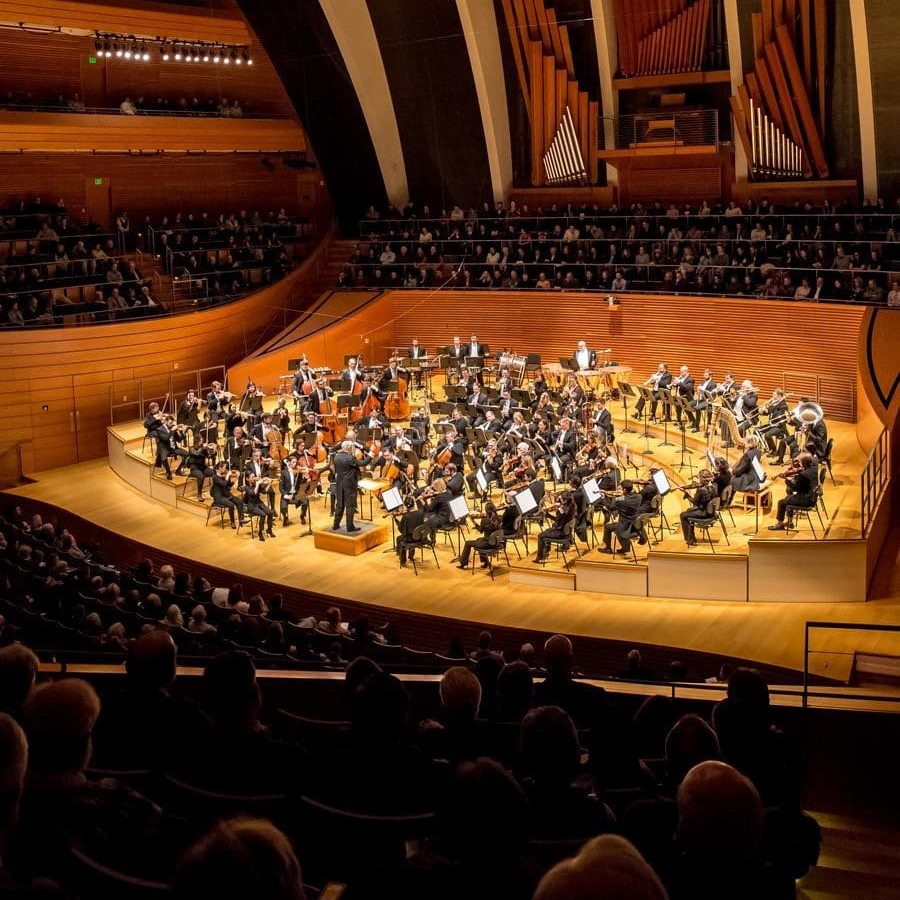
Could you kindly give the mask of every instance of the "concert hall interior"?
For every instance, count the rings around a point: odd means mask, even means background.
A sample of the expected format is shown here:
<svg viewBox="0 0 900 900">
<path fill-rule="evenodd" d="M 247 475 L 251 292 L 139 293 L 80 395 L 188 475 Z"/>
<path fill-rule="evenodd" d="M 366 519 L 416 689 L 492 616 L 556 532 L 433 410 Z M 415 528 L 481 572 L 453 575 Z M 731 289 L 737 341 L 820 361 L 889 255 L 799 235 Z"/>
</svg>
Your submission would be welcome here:
<svg viewBox="0 0 900 900">
<path fill-rule="evenodd" d="M 0 0 L 0 677 L 0 897 L 50 893 L 87 899 L 178 898 L 549 900 L 594 896 L 665 898 L 896 898 L 900 840 L 900 480 L 900 162 L 896 7 L 892 0 L 51 0 Z"/>
</svg>

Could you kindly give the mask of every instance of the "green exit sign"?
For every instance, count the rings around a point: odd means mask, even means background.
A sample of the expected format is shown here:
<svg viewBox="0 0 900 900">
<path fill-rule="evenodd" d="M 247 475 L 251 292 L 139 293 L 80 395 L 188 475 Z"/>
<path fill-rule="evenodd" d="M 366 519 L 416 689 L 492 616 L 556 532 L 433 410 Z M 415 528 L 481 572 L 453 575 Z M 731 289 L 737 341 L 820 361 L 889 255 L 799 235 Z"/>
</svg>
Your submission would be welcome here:
<svg viewBox="0 0 900 900">
<path fill-rule="evenodd" d="M 97 62 L 97 57 L 91 55 L 88 59 L 89 64 L 96 64 Z"/>
<path fill-rule="evenodd" d="M 103 184 L 103 178 L 94 178 L 94 185 L 97 186 L 102 186 Z"/>
</svg>

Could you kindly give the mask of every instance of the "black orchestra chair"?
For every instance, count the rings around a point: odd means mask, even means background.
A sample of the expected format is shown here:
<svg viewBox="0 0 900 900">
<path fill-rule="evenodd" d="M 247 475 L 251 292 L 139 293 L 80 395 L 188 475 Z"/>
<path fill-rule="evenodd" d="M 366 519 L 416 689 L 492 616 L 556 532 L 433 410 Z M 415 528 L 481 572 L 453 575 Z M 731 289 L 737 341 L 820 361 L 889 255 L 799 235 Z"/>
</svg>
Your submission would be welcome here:
<svg viewBox="0 0 900 900">
<path fill-rule="evenodd" d="M 436 554 L 435 539 L 435 529 L 430 523 L 426 523 L 416 527 L 413 532 L 412 538 L 404 542 L 408 553 L 409 558 L 412 562 L 416 577 L 418 574 L 415 556 L 415 551 L 420 550 L 422 554 L 422 561 L 424 561 L 426 549 L 431 549 L 437 568 L 440 568 L 438 559 Z"/>
<path fill-rule="evenodd" d="M 728 535 L 720 510 L 721 502 L 721 497 L 715 497 L 707 504 L 706 515 L 702 517 L 693 519 L 692 523 L 695 529 L 702 531 L 704 539 L 708 542 L 711 549 L 715 554 L 715 547 L 711 537 L 711 531 L 712 527 L 719 525 L 727 544 L 731 545 Z"/>
<path fill-rule="evenodd" d="M 826 479 L 829 473 L 828 463 L 824 459 L 819 463 L 818 470 L 818 506 L 825 515 L 826 519 L 830 517 L 824 499 L 824 487 Z M 834 482 L 833 475 L 831 480 Z"/>
<path fill-rule="evenodd" d="M 649 537 L 647 533 L 647 525 L 651 524 L 652 514 L 651 512 L 641 513 L 636 517 L 632 526 L 630 538 L 630 548 L 632 559 L 635 564 L 639 562 L 635 548 L 636 538 L 642 535 L 645 543 L 649 543 Z M 613 557 L 614 559 L 616 554 L 621 552 L 618 535 L 613 531 L 612 536 Z"/>
<path fill-rule="evenodd" d="M 142 441 L 141 454 L 143 456 L 148 441 L 150 445 L 151 455 L 154 460 L 156 459 L 157 451 L 157 437 L 152 433 L 146 431 Z"/>
<path fill-rule="evenodd" d="M 524 545 L 526 554 L 528 553 L 528 537 L 527 526 L 523 516 L 520 515 L 515 519 L 513 531 L 508 534 L 504 534 L 503 540 L 505 544 L 512 542 L 517 554 L 518 559 L 522 560 L 522 555 L 519 549 L 518 542 L 522 541 Z"/>
<path fill-rule="evenodd" d="M 574 548 L 574 536 L 575 520 L 573 519 L 566 524 L 563 535 L 556 537 L 551 537 L 544 539 L 548 549 L 552 547 L 557 551 L 557 554 L 562 556 L 564 564 L 564 568 L 568 571 L 570 564 L 567 553 Z M 546 556 L 542 563 L 542 565 L 546 563 Z"/>
<path fill-rule="evenodd" d="M 832 454 L 834 442 L 834 438 L 829 438 L 827 441 L 824 452 L 821 458 L 821 463 L 825 465 L 828 475 L 832 479 L 832 484 L 836 486 L 836 482 L 832 470 Z M 820 479 L 820 483 L 824 484 L 824 479 Z"/>
<path fill-rule="evenodd" d="M 473 551 L 471 555 L 471 571 L 474 576 L 475 570 L 475 559 L 476 555 L 488 560 L 488 567 L 491 580 L 494 580 L 494 568 L 493 559 L 501 553 L 503 553 L 506 559 L 507 568 L 511 567 L 505 544 L 504 533 L 502 529 L 497 529 L 487 537 L 487 547 Z"/>
<path fill-rule="evenodd" d="M 723 490 L 720 496 L 720 513 L 727 512 L 730 518 L 733 527 L 736 527 L 733 513 L 731 508 L 734 500 L 735 492 L 733 486 L 729 484 Z"/>
<path fill-rule="evenodd" d="M 671 528 L 663 506 L 663 496 L 657 493 L 650 501 L 650 517 L 648 521 L 653 535 L 653 539 L 654 543 L 659 543 L 664 537 L 666 530 L 671 532 Z"/>
<path fill-rule="evenodd" d="M 240 535 L 241 529 L 244 525 L 249 525 L 249 535 L 252 541 L 259 531 L 254 526 L 254 520 L 258 520 L 262 518 L 261 514 L 252 512 L 248 509 L 245 508 L 244 518 L 238 521 L 236 532 Z"/>
<path fill-rule="evenodd" d="M 820 540 L 814 527 L 811 516 L 813 512 L 817 515 L 824 538 L 826 527 L 819 508 L 822 497 L 822 489 L 821 485 L 817 485 L 814 490 L 813 502 L 810 505 L 801 507 L 788 507 L 788 515 L 787 519 L 791 524 L 786 526 L 786 530 L 795 532 L 799 531 L 797 524 L 797 520 L 801 518 L 805 518 L 809 525 L 814 540 Z"/>
<path fill-rule="evenodd" d="M 574 533 L 576 539 L 581 540 L 579 532 L 585 533 L 586 537 L 582 542 L 587 544 L 587 553 L 599 543 L 594 525 L 594 514 L 595 510 L 592 505 L 587 505 L 582 513 L 576 522 Z"/>
<path fill-rule="evenodd" d="M 208 526 L 210 519 L 214 512 L 218 512 L 220 519 L 220 529 L 224 530 L 225 524 L 225 515 L 227 507 L 214 501 L 208 506 L 205 524 Z"/>
</svg>

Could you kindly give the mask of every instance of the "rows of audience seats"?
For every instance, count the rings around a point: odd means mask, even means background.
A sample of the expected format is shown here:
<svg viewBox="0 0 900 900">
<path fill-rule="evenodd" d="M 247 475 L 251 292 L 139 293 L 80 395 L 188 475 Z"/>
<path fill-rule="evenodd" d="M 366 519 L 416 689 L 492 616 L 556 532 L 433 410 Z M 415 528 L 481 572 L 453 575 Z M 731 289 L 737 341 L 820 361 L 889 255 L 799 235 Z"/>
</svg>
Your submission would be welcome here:
<svg viewBox="0 0 900 900">
<path fill-rule="evenodd" d="M 158 296 L 149 272 L 142 271 L 143 258 L 135 250 L 157 255 L 166 273 L 192 285 L 191 299 L 206 306 L 237 298 L 253 287 L 281 279 L 302 257 L 303 239 L 309 235 L 309 221 L 306 217 L 289 216 L 284 209 L 266 213 L 241 211 L 230 213 L 178 213 L 157 218 L 147 217 L 135 226 L 124 209 L 117 214 L 114 233 L 105 233 L 96 223 L 74 223 L 62 200 L 52 204 L 36 197 L 18 202 L 0 213 L 0 327 L 64 325 L 70 322 L 123 320 L 168 312 L 170 304 Z"/>
<path fill-rule="evenodd" d="M 900 306 L 900 246 L 897 239 L 900 208 L 879 202 L 858 207 L 798 203 L 779 208 L 765 200 L 744 205 L 635 205 L 627 209 L 603 209 L 595 204 L 537 207 L 485 203 L 478 209 L 431 210 L 428 206 L 378 211 L 371 206 L 360 226 L 360 244 L 338 280 L 342 287 L 433 287 L 443 284 L 472 288 L 595 290 L 604 292 L 657 291 L 866 303 Z"/>
<path fill-rule="evenodd" d="M 816 821 L 802 811 L 803 767 L 794 739 L 771 724 L 767 684 L 755 670 L 738 668 L 728 676 L 727 695 L 705 719 L 660 696 L 626 701 L 578 678 L 574 646 L 563 634 L 550 637 L 539 655 L 530 650 L 504 658 L 485 633 L 469 652 L 443 662 L 438 692 L 425 701 L 388 670 L 391 635 L 358 622 L 352 634 L 334 609 L 320 622 L 295 622 L 279 602 L 243 601 L 236 586 L 219 598 L 214 588 L 142 562 L 128 577 L 106 565 L 94 570 L 74 535 L 7 506 L 0 524 L 0 595 L 4 597 L 0 655 L 0 887 L 49 881 L 85 898 L 162 896 L 173 883 L 174 897 L 315 897 L 327 883 L 341 883 L 348 898 L 571 898 L 599 896 L 649 898 L 788 898 L 818 857 L 820 834 Z M 125 661 L 125 674 L 93 683 L 72 677 L 39 678 L 39 659 L 27 643 L 65 638 L 63 629 L 80 644 Z M 343 670 L 345 691 L 330 694 L 331 718 L 305 715 L 325 683 L 309 675 L 281 687 L 282 706 L 265 702 L 273 683 L 256 679 L 257 666 L 285 660 L 318 653 L 321 667 Z M 208 639 L 201 682 L 193 688 L 175 667 Z M 273 635 L 298 641 L 293 651 L 267 642 Z M 645 675 L 633 653 L 624 677 Z M 53 635 L 40 630 L 54 618 Z"/>
<path fill-rule="evenodd" d="M 8 89 L 0 94 L 0 108 L 79 113 L 104 111 L 115 107 L 120 113 L 130 115 L 152 114 L 198 116 L 241 117 L 254 115 L 249 101 L 219 95 L 189 96 L 181 94 L 158 95 L 154 98 L 146 98 L 142 95 L 130 96 L 123 95 L 105 105 L 88 107 L 79 93 L 65 94 L 61 93 L 36 95 L 32 92 Z"/>
</svg>

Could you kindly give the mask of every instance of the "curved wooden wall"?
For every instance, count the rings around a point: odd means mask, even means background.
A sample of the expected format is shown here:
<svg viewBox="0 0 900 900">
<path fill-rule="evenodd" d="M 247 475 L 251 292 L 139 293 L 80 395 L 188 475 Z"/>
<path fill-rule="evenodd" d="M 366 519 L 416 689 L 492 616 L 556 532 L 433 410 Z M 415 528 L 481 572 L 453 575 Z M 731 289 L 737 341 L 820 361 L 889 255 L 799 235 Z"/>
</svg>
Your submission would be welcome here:
<svg viewBox="0 0 900 900">
<path fill-rule="evenodd" d="M 319 276 L 331 240 L 329 235 L 301 266 L 281 281 L 231 304 L 195 313 L 128 323 L 52 329 L 0 330 L 0 355 L 4 377 L 0 381 L 0 451 L 16 441 L 30 441 L 24 447 L 24 471 L 37 471 L 106 455 L 106 427 L 109 423 L 111 387 L 117 403 L 136 400 L 137 380 L 157 377 L 161 386 L 169 374 L 222 365 L 241 358 L 272 321 L 284 318 L 283 309 L 296 309 Z"/>
<path fill-rule="evenodd" d="M 821 401 L 831 419 L 855 421 L 857 374 L 857 349 L 864 307 L 683 296 L 623 295 L 620 306 L 611 310 L 599 294 L 483 291 L 389 291 L 370 308 L 318 336 L 318 345 L 302 344 L 316 365 L 342 365 L 343 353 L 358 352 L 368 336 L 368 359 L 385 362 L 390 345 L 408 346 L 414 336 L 429 349 L 450 343 L 456 333 L 465 341 L 473 330 L 495 352 L 507 347 L 520 354 L 539 352 L 545 362 L 556 362 L 560 356 L 570 356 L 580 338 L 596 349 L 612 348 L 614 360 L 634 368 L 633 381 L 644 381 L 662 360 L 672 367 L 687 363 L 696 377 L 709 365 L 718 378 L 730 367 L 738 379 L 750 378 L 766 392 L 783 383 L 795 394 L 814 392 L 818 376 Z M 296 346 L 253 363 L 259 378 L 271 378 L 286 370 L 287 359 L 297 356 Z M 333 342 L 327 340 L 339 327 L 345 339 Z M 377 331 L 371 331 L 373 317 L 381 323 Z"/>
</svg>

